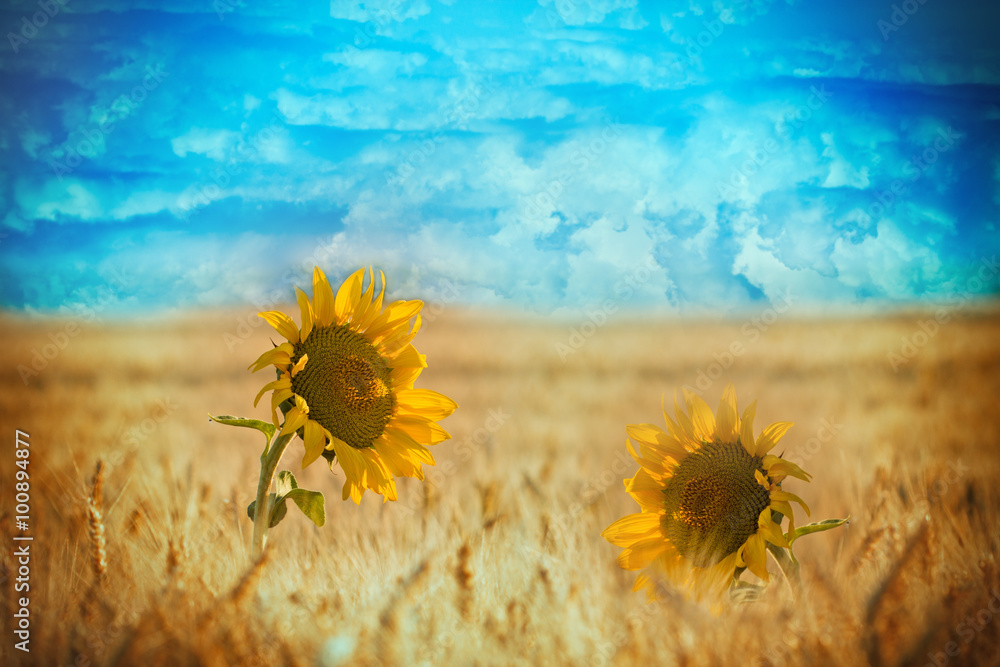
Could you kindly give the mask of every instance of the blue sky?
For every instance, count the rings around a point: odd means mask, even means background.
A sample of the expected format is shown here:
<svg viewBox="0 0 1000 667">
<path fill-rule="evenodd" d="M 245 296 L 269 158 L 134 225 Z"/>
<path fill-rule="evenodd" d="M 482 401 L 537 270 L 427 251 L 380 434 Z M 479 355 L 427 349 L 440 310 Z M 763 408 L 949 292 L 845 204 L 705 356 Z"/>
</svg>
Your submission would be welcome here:
<svg viewBox="0 0 1000 667">
<path fill-rule="evenodd" d="M 8 3 L 3 13 L 0 198 L 0 306 L 34 312 L 89 306 L 122 313 L 257 301 L 290 294 L 318 262 L 336 279 L 368 263 L 387 270 L 392 296 L 454 299 L 462 303 L 508 306 L 546 313 L 571 311 L 612 298 L 623 305 L 675 311 L 732 311 L 775 300 L 790 290 L 800 302 L 848 307 L 946 300 L 965 294 L 996 294 L 1000 209 L 1000 5 L 994 2 L 717 1 L 555 0 L 490 2 L 407 0 L 259 3 L 227 0 L 67 3 Z"/>
</svg>

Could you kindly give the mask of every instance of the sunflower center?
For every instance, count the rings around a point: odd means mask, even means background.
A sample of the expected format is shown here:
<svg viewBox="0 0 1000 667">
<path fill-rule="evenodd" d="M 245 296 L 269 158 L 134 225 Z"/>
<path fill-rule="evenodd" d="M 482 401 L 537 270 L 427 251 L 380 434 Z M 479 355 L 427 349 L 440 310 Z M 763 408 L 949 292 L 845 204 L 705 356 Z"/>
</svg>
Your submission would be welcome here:
<svg viewBox="0 0 1000 667">
<path fill-rule="evenodd" d="M 390 387 L 390 370 L 376 348 L 362 335 L 344 326 L 315 327 L 306 339 L 296 345 L 292 363 L 296 362 L 305 354 L 309 354 L 305 367 L 292 378 L 292 391 L 305 399 L 309 407 L 309 417 L 329 430 L 331 434 L 357 449 L 370 447 L 392 417 L 394 400 Z"/>
<path fill-rule="evenodd" d="M 370 363 L 354 355 L 350 355 L 340 360 L 336 365 L 331 381 L 335 393 L 340 394 L 348 406 L 355 412 L 362 412 L 370 410 L 380 398 L 386 395 L 387 388 L 384 382 L 376 374 Z"/>
<path fill-rule="evenodd" d="M 701 568 L 713 565 L 735 551 L 758 529 L 758 516 L 770 503 L 769 492 L 755 480 L 754 470 L 763 470 L 762 458 L 749 455 L 741 444 L 716 442 L 704 445 L 681 462 L 664 488 L 664 506 L 666 510 L 661 523 L 664 534 L 676 547 L 679 553 Z"/>
</svg>

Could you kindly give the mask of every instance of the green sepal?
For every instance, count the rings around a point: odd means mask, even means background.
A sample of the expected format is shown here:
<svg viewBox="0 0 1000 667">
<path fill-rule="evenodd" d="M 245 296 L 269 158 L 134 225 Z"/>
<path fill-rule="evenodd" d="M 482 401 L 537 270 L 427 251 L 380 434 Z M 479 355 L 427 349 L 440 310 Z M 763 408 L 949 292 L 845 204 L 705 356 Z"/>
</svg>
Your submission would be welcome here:
<svg viewBox="0 0 1000 667">
<path fill-rule="evenodd" d="M 226 415 L 215 416 L 209 415 L 210 420 L 214 421 L 221 424 L 255 429 L 263 433 L 266 439 L 265 448 L 265 452 L 269 445 L 276 431 L 275 426 L 271 423 L 256 419 L 243 418 Z"/>
<path fill-rule="evenodd" d="M 268 527 L 274 527 L 285 517 L 287 510 L 283 498 L 275 501 L 276 493 L 269 493 L 269 501 L 274 503 L 272 513 Z M 247 514 L 252 521 L 255 520 L 256 499 L 247 506 Z"/>
<path fill-rule="evenodd" d="M 798 527 L 786 534 L 787 539 L 790 545 L 798 538 L 804 535 L 824 531 L 841 526 L 849 522 L 850 517 L 842 519 L 829 519 L 813 523 Z"/>
</svg>

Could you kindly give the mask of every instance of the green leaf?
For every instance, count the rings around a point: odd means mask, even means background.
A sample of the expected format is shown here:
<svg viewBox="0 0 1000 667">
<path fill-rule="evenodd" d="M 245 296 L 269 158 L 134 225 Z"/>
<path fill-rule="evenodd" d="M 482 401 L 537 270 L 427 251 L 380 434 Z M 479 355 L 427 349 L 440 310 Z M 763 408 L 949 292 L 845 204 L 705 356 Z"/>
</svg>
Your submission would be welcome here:
<svg viewBox="0 0 1000 667">
<path fill-rule="evenodd" d="M 299 488 L 295 488 L 288 492 L 285 497 L 292 500 L 309 519 L 318 527 L 322 527 L 325 522 L 325 500 L 322 493 Z"/>
<path fill-rule="evenodd" d="M 283 498 L 278 498 L 275 502 L 276 494 L 272 493 L 269 496 L 269 500 L 275 503 L 272 511 L 272 515 L 270 520 L 269 527 L 274 527 L 284 518 L 287 512 L 287 508 Z M 256 499 L 247 506 L 247 514 L 251 520 L 255 520 L 256 503 Z"/>
<path fill-rule="evenodd" d="M 289 471 L 281 471 L 276 475 L 275 485 L 277 492 L 269 495 L 275 504 L 271 520 L 270 527 L 277 525 L 284 517 L 287 511 L 286 501 L 290 500 L 295 503 L 303 513 L 319 527 L 323 526 L 325 522 L 325 500 L 322 493 L 299 488 L 293 474 Z M 247 510 L 248 516 L 253 520 L 256 501 L 252 501 Z"/>
<path fill-rule="evenodd" d="M 825 531 L 845 524 L 849 522 L 850 517 L 842 519 L 830 519 L 801 526 L 786 535 L 789 543 L 790 544 L 803 535 Z"/>
<path fill-rule="evenodd" d="M 322 493 L 299 488 L 293 474 L 289 471 L 280 471 L 276 477 L 276 488 L 282 500 L 291 499 L 307 517 L 321 528 L 325 522 L 325 500 Z"/>
<path fill-rule="evenodd" d="M 266 439 L 265 450 L 270 444 L 276 430 L 273 424 L 261 420 L 236 417 L 225 415 L 215 416 L 209 415 L 211 420 L 221 424 L 255 429 L 261 431 L 264 435 Z"/>
</svg>

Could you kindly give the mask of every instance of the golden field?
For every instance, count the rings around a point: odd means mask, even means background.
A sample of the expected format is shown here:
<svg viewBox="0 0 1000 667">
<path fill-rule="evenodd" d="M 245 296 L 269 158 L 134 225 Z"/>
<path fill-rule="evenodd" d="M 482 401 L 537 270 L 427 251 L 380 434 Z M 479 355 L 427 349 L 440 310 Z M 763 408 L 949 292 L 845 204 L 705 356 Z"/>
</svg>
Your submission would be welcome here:
<svg viewBox="0 0 1000 667">
<path fill-rule="evenodd" d="M 750 320 L 659 320 L 612 316 L 607 324 L 571 339 L 571 323 L 449 308 L 424 326 L 415 343 L 430 364 L 417 383 L 456 399 L 459 410 L 442 424 L 454 438 L 434 447 L 438 467 L 425 469 L 428 481 L 400 480 L 398 503 L 367 492 L 360 507 L 340 500 L 343 475 L 318 463 L 300 472 L 301 442 L 294 441 L 282 462 L 304 486 L 326 494 L 327 525 L 318 529 L 294 508 L 270 534 L 266 561 L 251 567 L 246 507 L 255 494 L 261 435 L 208 422 L 208 413 L 268 417 L 251 403 L 270 371 L 251 376 L 246 367 L 278 337 L 248 309 L 128 322 L 28 321 L 4 315 L 0 409 L 7 443 L 0 461 L 0 575 L 3 591 L 3 665 L 377 665 L 381 664 L 1000 665 L 1000 593 L 996 556 L 1000 542 L 1000 315 L 995 308 L 959 310 L 934 329 L 929 312 L 850 318 L 779 318 L 761 327 Z M 778 447 L 815 477 L 810 484 L 789 478 L 784 486 L 810 503 L 813 520 L 851 516 L 851 525 L 804 538 L 795 547 L 802 566 L 802 589 L 797 595 L 777 577 L 760 602 L 727 608 L 719 615 L 675 595 L 650 604 L 631 588 L 635 575 L 615 566 L 618 549 L 599 537 L 603 527 L 637 508 L 620 483 L 638 468 L 625 451 L 625 424 L 662 421 L 660 398 L 700 379 L 713 409 L 726 383 L 734 382 L 741 407 L 759 398 L 756 430 L 776 420 L 797 423 Z M 15 429 L 30 434 L 30 592 L 16 594 Z M 21 595 L 29 595 L 31 653 L 15 650 L 15 612 Z M 104 461 L 99 526 L 87 512 L 97 461 Z M 34 358 L 40 370 L 22 380 Z"/>
</svg>

